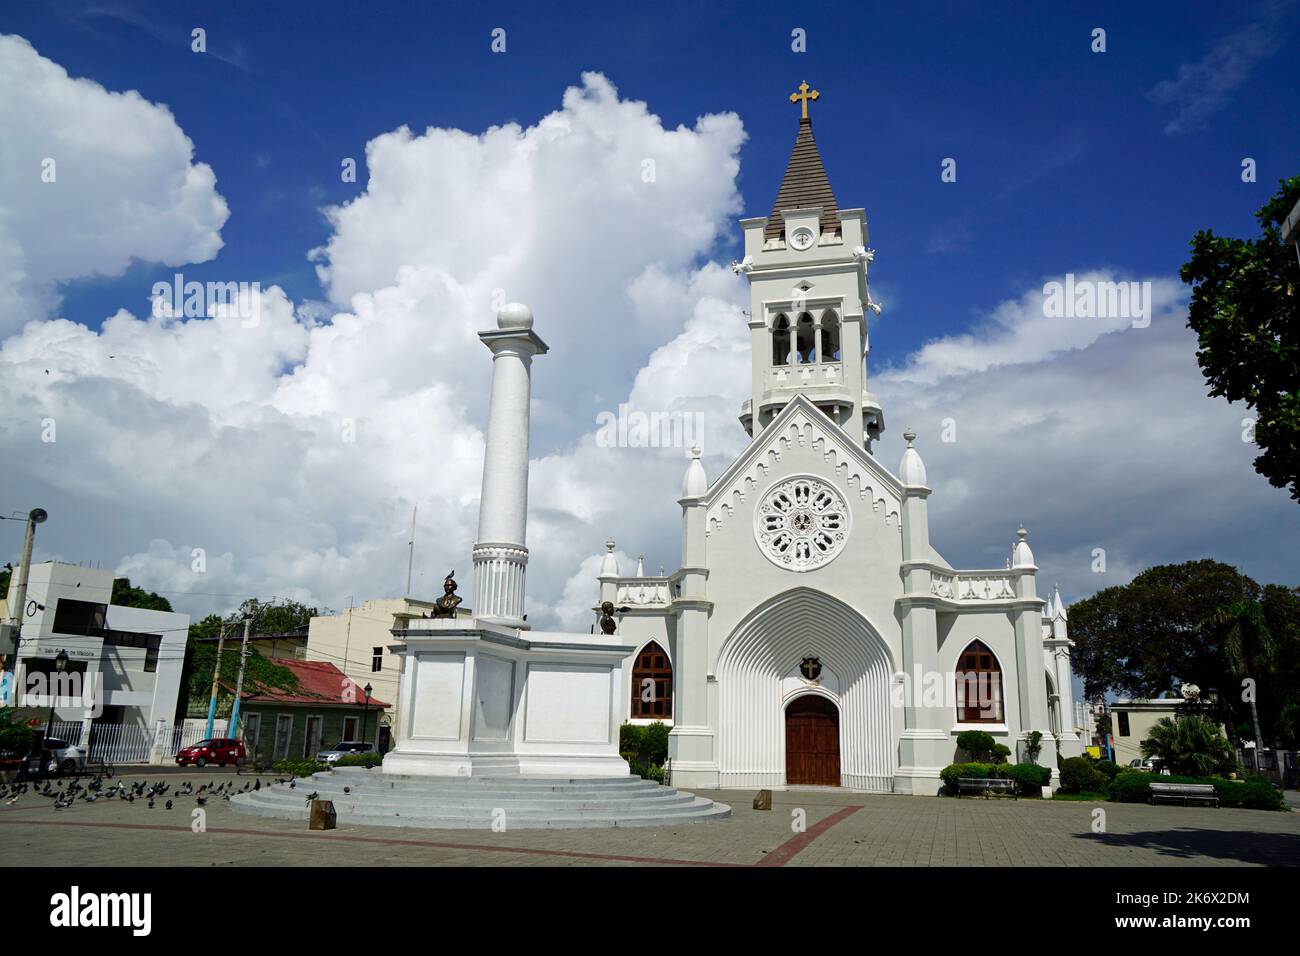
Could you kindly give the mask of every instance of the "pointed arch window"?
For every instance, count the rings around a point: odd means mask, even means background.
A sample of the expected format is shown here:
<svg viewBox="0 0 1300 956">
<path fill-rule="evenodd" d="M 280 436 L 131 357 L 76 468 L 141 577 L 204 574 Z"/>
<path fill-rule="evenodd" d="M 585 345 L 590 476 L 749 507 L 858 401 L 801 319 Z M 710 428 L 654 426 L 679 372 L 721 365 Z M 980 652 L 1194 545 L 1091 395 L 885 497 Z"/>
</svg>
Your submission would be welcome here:
<svg viewBox="0 0 1300 956">
<path fill-rule="evenodd" d="M 1004 723 L 1003 689 L 1001 668 L 995 655 L 982 641 L 975 640 L 960 654 L 956 675 L 957 723 Z"/>
<path fill-rule="evenodd" d="M 802 313 L 798 318 L 795 331 L 796 337 L 796 361 L 800 364 L 807 364 L 815 361 L 815 330 L 812 318 L 808 313 Z"/>
<path fill-rule="evenodd" d="M 838 316 L 834 311 L 829 310 L 822 314 L 821 322 L 822 356 L 820 360 L 824 362 L 839 361 L 841 357 L 841 345 L 840 324 Z"/>
<path fill-rule="evenodd" d="M 788 365 L 791 349 L 791 333 L 789 320 L 782 314 L 777 316 L 773 323 L 772 340 L 773 347 L 772 364 L 779 366 Z"/>
<path fill-rule="evenodd" d="M 672 718 L 672 697 L 673 693 L 672 666 L 667 655 L 658 643 L 653 641 L 644 646 L 636 657 L 632 674 L 630 717 L 634 719 L 649 719 L 668 720 Z"/>
</svg>

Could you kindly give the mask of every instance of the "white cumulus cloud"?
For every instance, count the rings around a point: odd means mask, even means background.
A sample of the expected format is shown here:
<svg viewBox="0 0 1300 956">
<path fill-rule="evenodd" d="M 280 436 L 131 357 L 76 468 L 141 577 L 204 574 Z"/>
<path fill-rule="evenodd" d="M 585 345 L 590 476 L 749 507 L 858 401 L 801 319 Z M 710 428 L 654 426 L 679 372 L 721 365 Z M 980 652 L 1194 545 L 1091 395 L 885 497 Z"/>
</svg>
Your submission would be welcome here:
<svg viewBox="0 0 1300 956">
<path fill-rule="evenodd" d="M 214 171 L 205 163 L 193 163 L 193 146 L 166 107 L 146 101 L 136 91 L 112 92 L 91 80 L 71 77 L 64 68 L 39 54 L 25 38 L 0 35 L 0 251 L 0 332 L 11 331 L 29 320 L 44 318 L 58 303 L 58 284 L 84 277 L 120 275 L 135 259 L 174 265 L 211 259 L 222 246 L 220 231 L 228 216 L 226 201 L 217 193 Z"/>
</svg>

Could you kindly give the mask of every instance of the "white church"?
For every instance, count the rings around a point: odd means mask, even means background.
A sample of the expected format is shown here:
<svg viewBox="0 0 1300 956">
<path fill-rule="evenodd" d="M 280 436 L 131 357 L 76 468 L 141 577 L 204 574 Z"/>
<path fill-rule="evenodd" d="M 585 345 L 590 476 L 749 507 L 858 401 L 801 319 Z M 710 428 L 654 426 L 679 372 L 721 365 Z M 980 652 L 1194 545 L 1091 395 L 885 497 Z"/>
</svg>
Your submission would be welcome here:
<svg viewBox="0 0 1300 956">
<path fill-rule="evenodd" d="M 1069 637 L 1059 593 L 1040 599 L 1034 558 L 1024 528 L 1015 532 L 1004 567 L 968 570 L 952 568 L 929 540 L 927 473 L 912 434 L 895 471 L 876 459 L 871 448 L 886 427 L 882 403 L 868 388 L 871 253 L 864 210 L 839 208 L 813 137 L 807 102 L 818 95 L 804 84 L 791 98 L 802 110 L 795 144 L 770 215 L 742 220 L 745 257 L 733 267 L 750 282 L 751 392 L 738 417 L 751 442 L 726 471 L 709 477 L 695 448 L 681 488 L 682 565 L 667 575 L 622 574 L 609 541 L 599 576 L 593 633 L 537 633 L 526 622 L 529 406 L 533 360 L 548 352 L 525 306 L 508 305 L 481 338 L 492 354 L 493 369 L 472 604 L 445 616 L 404 620 L 393 630 L 403 662 L 395 748 L 382 763 L 385 775 L 625 777 L 630 771 L 618 752 L 619 726 L 627 720 L 671 723 L 669 773 L 672 786 L 689 789 L 835 786 L 860 791 L 934 795 L 962 730 L 984 730 L 1020 759 L 1055 768 L 1058 755 L 1077 756 L 1083 747 L 1075 730 Z"/>
</svg>

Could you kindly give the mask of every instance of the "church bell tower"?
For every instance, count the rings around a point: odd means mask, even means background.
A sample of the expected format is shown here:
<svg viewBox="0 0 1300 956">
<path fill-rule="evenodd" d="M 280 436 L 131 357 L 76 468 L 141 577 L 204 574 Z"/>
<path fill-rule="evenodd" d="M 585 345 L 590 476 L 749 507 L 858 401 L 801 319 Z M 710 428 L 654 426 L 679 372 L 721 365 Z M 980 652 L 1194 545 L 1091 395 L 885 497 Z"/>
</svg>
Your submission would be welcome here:
<svg viewBox="0 0 1300 956">
<path fill-rule="evenodd" d="M 742 220 L 745 258 L 733 265 L 733 270 L 748 277 L 751 292 L 752 398 L 743 404 L 740 421 L 751 436 L 757 436 L 796 394 L 802 394 L 868 450 L 885 427 L 881 406 L 866 387 L 866 360 L 869 349 L 865 311 L 880 312 L 869 296 L 867 275 L 873 254 L 867 247 L 868 233 L 864 209 L 839 209 L 815 142 L 807 106 L 821 95 L 804 81 L 789 100 L 802 108 L 797 137 L 770 216 Z"/>
</svg>

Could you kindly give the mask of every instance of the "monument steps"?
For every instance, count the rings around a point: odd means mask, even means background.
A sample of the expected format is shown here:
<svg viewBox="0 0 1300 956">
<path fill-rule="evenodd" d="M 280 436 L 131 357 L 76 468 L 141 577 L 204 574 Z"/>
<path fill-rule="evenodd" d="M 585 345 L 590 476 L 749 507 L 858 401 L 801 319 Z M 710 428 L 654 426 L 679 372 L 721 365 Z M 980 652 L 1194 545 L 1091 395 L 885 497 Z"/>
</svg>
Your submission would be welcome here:
<svg viewBox="0 0 1300 956">
<path fill-rule="evenodd" d="M 308 793 L 333 802 L 339 824 L 456 829 L 489 829 L 500 819 L 507 829 L 655 826 L 729 818 L 730 807 L 640 778 L 570 778 L 514 777 L 451 778 L 387 775 L 358 768 L 343 768 L 298 780 L 293 789 L 282 783 L 234 796 L 230 804 L 237 812 L 293 820 L 308 819 Z"/>
</svg>

